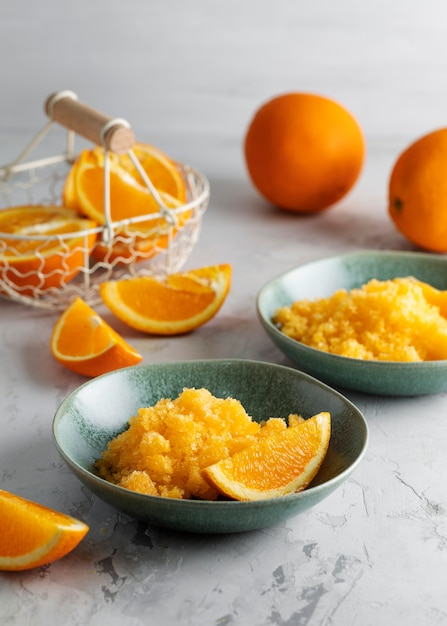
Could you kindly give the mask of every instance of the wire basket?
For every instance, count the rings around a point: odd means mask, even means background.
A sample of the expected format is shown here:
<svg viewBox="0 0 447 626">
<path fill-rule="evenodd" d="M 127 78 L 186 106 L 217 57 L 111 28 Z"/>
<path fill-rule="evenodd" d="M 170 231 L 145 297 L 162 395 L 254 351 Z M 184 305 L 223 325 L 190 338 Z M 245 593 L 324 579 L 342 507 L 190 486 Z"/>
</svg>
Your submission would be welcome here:
<svg viewBox="0 0 447 626">
<path fill-rule="evenodd" d="M 102 281 L 130 278 L 137 276 L 162 276 L 179 271 L 189 256 L 200 235 L 201 221 L 209 202 L 209 182 L 199 171 L 185 164 L 177 163 L 186 187 L 186 202 L 176 208 L 168 208 L 132 150 L 135 139 L 128 123 L 120 118 L 109 118 L 79 102 L 75 93 L 64 91 L 53 95 L 46 101 L 45 108 L 50 120 L 14 162 L 0 169 L 0 211 L 22 206 L 62 206 L 62 193 L 66 178 L 77 157 L 74 147 L 75 133 L 104 147 L 104 224 L 74 232 L 49 234 L 34 227 L 29 234 L 0 232 L 0 296 L 32 306 L 62 311 L 77 295 L 93 306 L 100 301 L 99 286 Z M 118 221 L 112 221 L 110 205 L 110 153 L 127 153 L 136 167 L 158 207 L 158 211 Z M 58 122 L 68 129 L 66 150 L 61 154 L 31 161 L 26 158 L 42 140 L 54 122 Z M 33 249 L 31 254 L 24 252 L 29 246 Z"/>
</svg>

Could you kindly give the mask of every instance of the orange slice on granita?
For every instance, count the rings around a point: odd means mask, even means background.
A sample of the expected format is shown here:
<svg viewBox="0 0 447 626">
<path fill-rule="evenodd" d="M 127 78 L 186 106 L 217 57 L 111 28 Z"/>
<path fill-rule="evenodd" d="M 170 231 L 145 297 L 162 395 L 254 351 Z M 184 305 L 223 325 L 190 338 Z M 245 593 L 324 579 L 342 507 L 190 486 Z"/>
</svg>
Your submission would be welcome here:
<svg viewBox="0 0 447 626">
<path fill-rule="evenodd" d="M 65 310 L 58 319 L 53 329 L 50 344 L 51 353 L 57 361 L 67 368 L 79 374 L 90 377 L 94 377 L 120 368 L 138 364 L 142 360 L 142 356 L 131 346 L 85 302 L 78 296 Z"/>
<path fill-rule="evenodd" d="M 0 210 L 0 280 L 18 293 L 29 296 L 44 292 L 51 288 L 59 288 L 73 279 L 84 266 L 90 252 L 97 238 L 96 221 L 81 217 L 76 211 L 59 206 L 27 205 Z M 7 291 L 3 285 L 1 292 Z M 14 236 L 9 238 L 1 235 Z"/>
<path fill-rule="evenodd" d="M 207 322 L 214 317 L 224 302 L 230 289 L 232 269 L 229 264 L 221 264 L 169 275 L 164 279 L 146 276 L 120 280 L 103 282 L 100 286 L 100 294 L 104 302 L 116 317 L 131 327 L 143 332 L 160 335 L 176 335 L 189 332 Z"/>
<path fill-rule="evenodd" d="M 305 489 L 316 475 L 326 455 L 330 439 L 331 421 L 329 412 L 322 412 L 293 426 L 272 435 L 261 438 L 254 444 L 217 463 L 201 471 L 208 483 L 222 494 L 233 499 L 249 501 L 274 498 Z"/>
<path fill-rule="evenodd" d="M 38 567 L 49 563 L 61 558 L 73 550 L 85 536 L 89 529 L 88 525 L 77 519 L 0 489 L 0 570 L 19 571 Z"/>
</svg>

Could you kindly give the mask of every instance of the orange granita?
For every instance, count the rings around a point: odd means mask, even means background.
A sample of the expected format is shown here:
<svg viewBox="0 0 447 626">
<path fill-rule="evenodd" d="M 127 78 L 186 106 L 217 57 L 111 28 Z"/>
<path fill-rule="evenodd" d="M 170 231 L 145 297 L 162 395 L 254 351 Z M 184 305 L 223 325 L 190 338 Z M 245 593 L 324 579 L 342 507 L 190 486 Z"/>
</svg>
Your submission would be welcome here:
<svg viewBox="0 0 447 626">
<path fill-rule="evenodd" d="M 382 281 L 374 279 L 357 289 L 336 291 L 331 297 L 314 300 L 303 300 L 295 302 L 289 307 L 282 307 L 275 312 L 273 320 L 284 334 L 313 348 L 348 357 L 369 360 L 404 361 L 425 361 L 447 359 L 447 291 L 441 291 L 412 277 L 406 277 Z"/>
<path fill-rule="evenodd" d="M 162 399 L 153 406 L 140 408 L 135 416 L 131 417 L 128 429 L 112 440 L 96 464 L 100 476 L 113 483 L 141 493 L 176 498 L 197 498 L 211 500 L 218 498 L 218 492 L 207 483 L 201 474 L 202 469 L 228 457 L 254 443 L 260 438 L 287 428 L 287 422 L 280 418 L 271 418 L 262 424 L 252 420 L 238 400 L 231 398 L 216 398 L 206 389 L 185 388 L 176 399 Z M 294 425 L 303 419 L 296 415 L 290 415 L 288 425 Z"/>
</svg>

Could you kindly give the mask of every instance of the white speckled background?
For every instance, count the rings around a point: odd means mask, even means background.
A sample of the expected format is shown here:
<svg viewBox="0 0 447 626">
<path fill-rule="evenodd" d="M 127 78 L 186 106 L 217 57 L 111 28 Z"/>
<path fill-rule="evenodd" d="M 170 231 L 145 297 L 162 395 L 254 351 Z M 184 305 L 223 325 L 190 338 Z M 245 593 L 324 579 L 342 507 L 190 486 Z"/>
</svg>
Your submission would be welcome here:
<svg viewBox="0 0 447 626">
<path fill-rule="evenodd" d="M 44 123 L 43 102 L 51 92 L 70 88 L 92 107 L 129 120 L 139 139 L 157 144 L 176 158 L 197 165 L 210 179 L 212 196 L 200 241 L 185 267 L 231 262 L 235 277 L 230 295 L 217 318 L 191 335 L 170 339 L 148 338 L 115 323 L 116 328 L 143 354 L 145 362 L 218 357 L 242 357 L 286 363 L 257 322 L 254 303 L 258 290 L 268 279 L 302 262 L 340 252 L 369 248 L 413 249 L 394 229 L 386 214 L 386 189 L 390 167 L 400 151 L 417 136 L 446 124 L 447 6 L 443 0 L 377 0 L 370 2 L 320 0 L 316 2 L 245 0 L 221 2 L 162 0 L 98 1 L 17 0 L 0 5 L 0 37 L 2 94 L 0 100 L 0 162 L 11 161 Z M 368 455 L 352 478 L 337 492 L 306 514 L 264 531 L 233 536 L 189 536 L 146 526 L 116 512 L 85 490 L 59 459 L 52 440 L 51 425 L 56 407 L 69 392 L 85 380 L 63 369 L 51 358 L 47 344 L 56 315 L 0 301 L 0 487 L 80 517 L 92 527 L 89 534 L 73 553 L 57 563 L 25 573 L 0 573 L 0 624 L 7 626 L 135 626 L 183 624 L 194 626 L 346 626 L 439 626 L 447 623 L 445 576 L 447 557 L 446 475 L 447 401 L 445 394 L 427 398 L 387 399 L 345 392 L 365 414 L 371 431 Z M 275 212 L 258 198 L 247 179 L 240 149 L 244 130 L 256 106 L 273 95 L 291 90 L 316 92 L 338 99 L 356 115 L 364 130 L 369 150 L 363 173 L 353 192 L 327 213 L 304 219 Z M 47 141 L 50 155 L 56 150 L 56 137 Z"/>
</svg>

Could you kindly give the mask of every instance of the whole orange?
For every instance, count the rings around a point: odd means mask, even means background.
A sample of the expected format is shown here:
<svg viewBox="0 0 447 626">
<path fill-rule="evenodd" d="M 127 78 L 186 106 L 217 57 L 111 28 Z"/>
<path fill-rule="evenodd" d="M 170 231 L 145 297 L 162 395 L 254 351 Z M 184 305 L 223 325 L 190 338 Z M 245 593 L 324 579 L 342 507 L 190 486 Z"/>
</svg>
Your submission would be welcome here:
<svg viewBox="0 0 447 626">
<path fill-rule="evenodd" d="M 262 105 L 256 112 L 247 129 L 244 145 L 245 160 L 250 178 L 255 187 L 265 199 L 282 209 L 293 212 L 318 212 L 334 204 L 348 193 L 358 178 L 364 162 L 365 144 L 361 128 L 350 112 L 333 100 L 322 96 L 303 93 L 289 93 L 275 97 Z"/>
<path fill-rule="evenodd" d="M 447 252 L 447 129 L 439 129 L 423 136 L 408 146 L 398 157 L 393 167 L 389 182 L 389 197 L 388 212 L 397 229 L 410 241 L 420 247 L 433 252 Z"/>
</svg>

